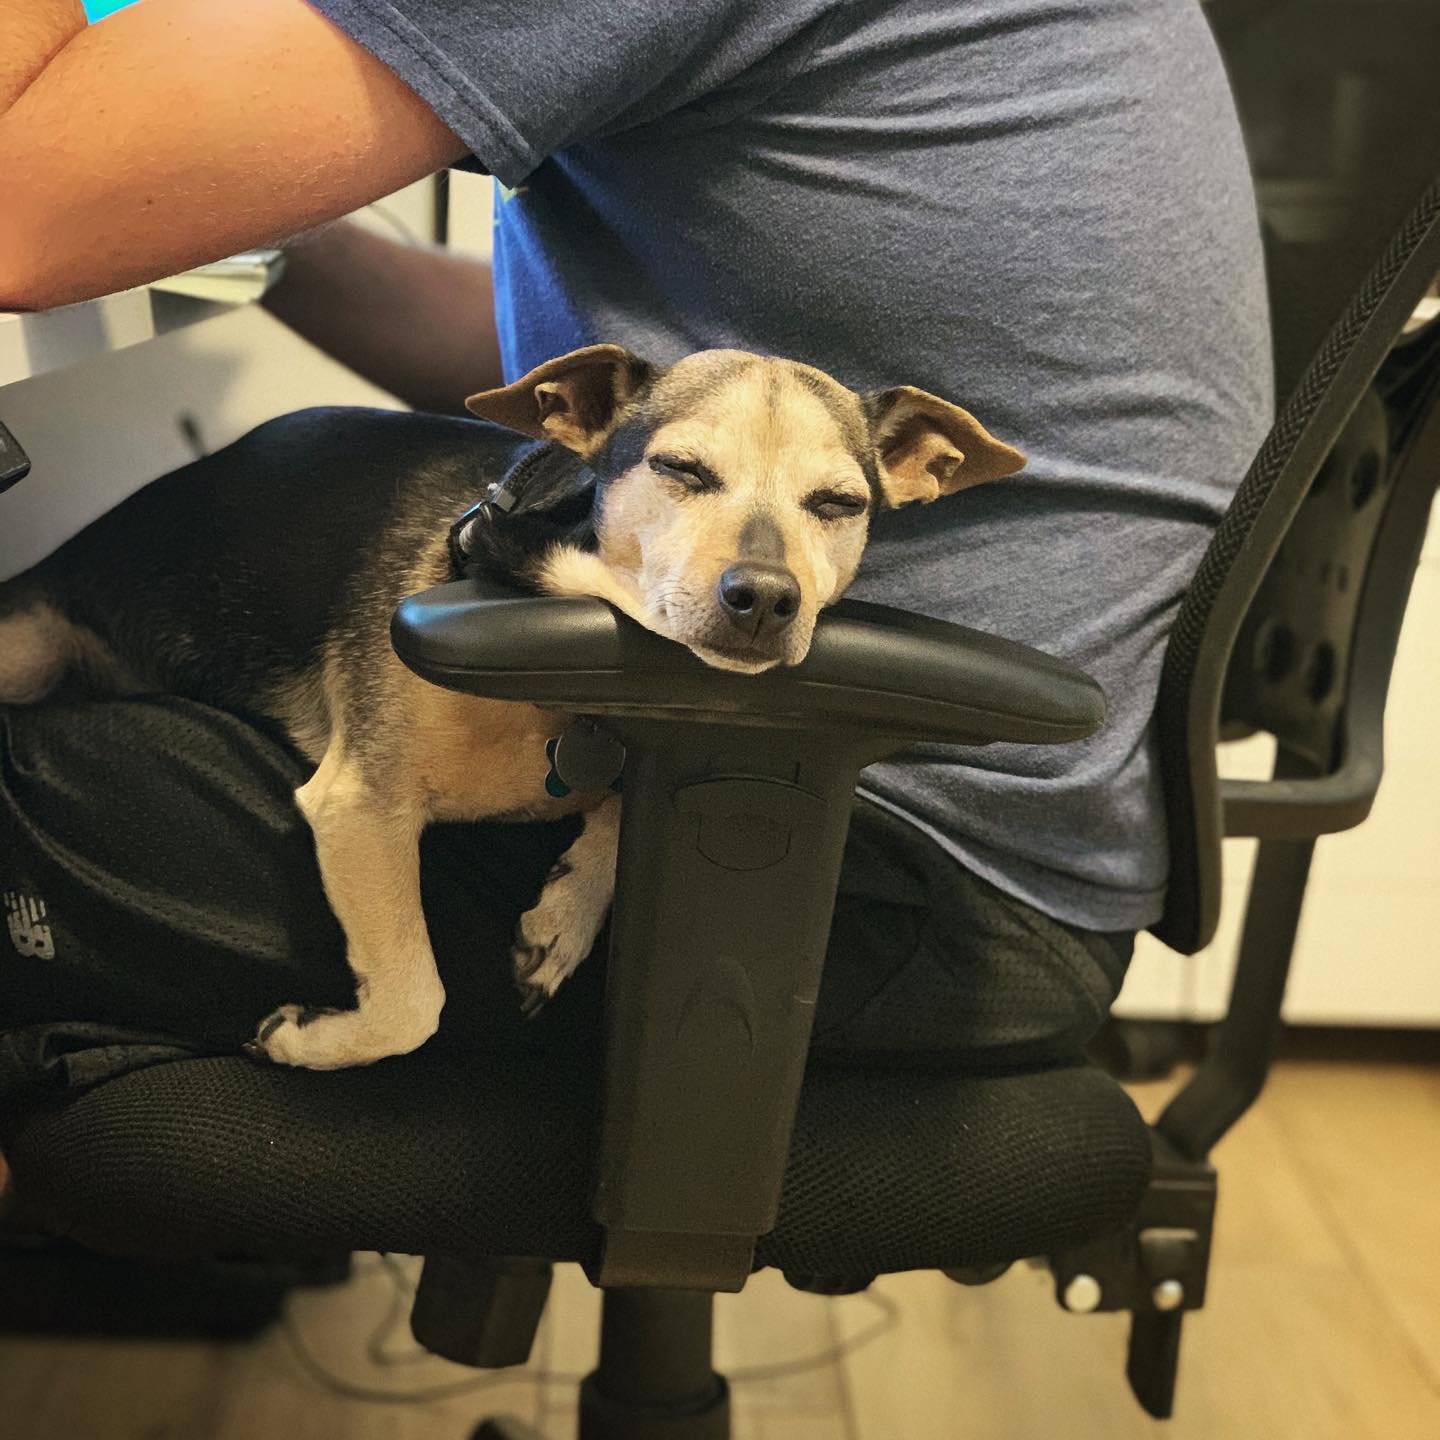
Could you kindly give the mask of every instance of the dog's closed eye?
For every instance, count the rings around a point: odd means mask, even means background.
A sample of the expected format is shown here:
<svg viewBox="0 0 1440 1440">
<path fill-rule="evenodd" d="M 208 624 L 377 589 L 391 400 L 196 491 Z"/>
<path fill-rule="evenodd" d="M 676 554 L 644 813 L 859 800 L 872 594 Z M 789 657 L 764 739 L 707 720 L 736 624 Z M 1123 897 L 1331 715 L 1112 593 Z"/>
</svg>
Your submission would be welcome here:
<svg viewBox="0 0 1440 1440">
<path fill-rule="evenodd" d="M 718 475 L 704 463 L 696 459 L 666 454 L 659 454 L 649 457 L 649 466 L 658 474 L 677 481 L 690 493 L 712 493 L 722 490 L 724 486 Z"/>
<path fill-rule="evenodd" d="M 804 500 L 803 507 L 822 521 L 836 521 L 860 515 L 869 508 L 869 496 L 846 490 L 824 488 L 812 492 Z"/>
</svg>

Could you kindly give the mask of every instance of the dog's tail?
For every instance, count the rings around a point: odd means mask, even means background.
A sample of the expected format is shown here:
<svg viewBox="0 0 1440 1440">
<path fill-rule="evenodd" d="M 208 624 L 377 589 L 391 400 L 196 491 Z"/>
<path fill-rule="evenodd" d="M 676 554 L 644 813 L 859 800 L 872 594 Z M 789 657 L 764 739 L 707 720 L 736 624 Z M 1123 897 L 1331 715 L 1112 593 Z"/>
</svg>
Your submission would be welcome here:
<svg viewBox="0 0 1440 1440">
<path fill-rule="evenodd" d="M 0 584 L 0 704 L 32 704 L 46 697 L 63 678 L 75 655 L 75 633 L 72 624 L 47 601 L 42 589 L 25 576 Z"/>
</svg>

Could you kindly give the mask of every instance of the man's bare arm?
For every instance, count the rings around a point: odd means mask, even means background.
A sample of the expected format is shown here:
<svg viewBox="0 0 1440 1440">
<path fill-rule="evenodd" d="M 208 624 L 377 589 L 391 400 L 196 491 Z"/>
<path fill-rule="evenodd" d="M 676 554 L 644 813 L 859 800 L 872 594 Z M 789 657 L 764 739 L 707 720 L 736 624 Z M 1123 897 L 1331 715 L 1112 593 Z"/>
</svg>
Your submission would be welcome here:
<svg viewBox="0 0 1440 1440">
<path fill-rule="evenodd" d="M 300 335 L 368 379 L 418 409 L 461 414 L 466 395 L 503 384 L 488 264 L 425 246 L 408 246 L 342 222 L 290 246 L 285 274 L 263 303 Z"/>
<path fill-rule="evenodd" d="M 466 147 L 393 73 L 300 0 L 145 0 L 65 42 L 0 115 L 0 167 L 7 189 L 0 215 L 0 308 L 43 308 L 138 284 L 253 246 L 275 242 L 346 213 L 459 159 Z M 5 6 L 35 7 L 35 0 L 5 0 Z"/>
</svg>

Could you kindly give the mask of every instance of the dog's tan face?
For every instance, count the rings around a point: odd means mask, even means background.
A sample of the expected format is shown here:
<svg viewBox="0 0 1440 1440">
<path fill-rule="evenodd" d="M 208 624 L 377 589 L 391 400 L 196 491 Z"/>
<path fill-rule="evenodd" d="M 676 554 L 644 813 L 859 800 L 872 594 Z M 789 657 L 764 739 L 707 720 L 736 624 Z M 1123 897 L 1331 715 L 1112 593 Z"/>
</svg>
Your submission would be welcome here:
<svg viewBox="0 0 1440 1440">
<path fill-rule="evenodd" d="M 714 665 L 745 670 L 799 662 L 807 651 L 819 609 L 840 596 L 855 574 L 866 540 L 873 495 L 866 467 L 866 432 L 857 397 L 817 371 L 731 352 L 703 352 L 683 360 L 654 382 L 648 395 L 623 419 L 597 459 L 607 475 L 598 528 L 601 557 L 609 567 L 632 578 L 666 632 Z"/>
<path fill-rule="evenodd" d="M 712 665 L 749 672 L 798 663 L 808 651 L 819 610 L 840 597 L 858 570 L 872 514 L 879 508 L 934 498 L 1020 469 L 1024 456 L 990 436 L 969 413 L 921 391 L 902 387 L 862 397 L 811 366 L 734 351 L 704 351 L 660 372 L 617 346 L 595 346 L 548 363 L 510 386 L 471 398 L 472 412 L 528 434 L 560 441 L 588 458 L 600 481 L 597 522 L 598 562 L 615 588 L 558 578 L 555 588 L 594 589 Z M 577 571 L 594 572 L 595 557 L 587 557 Z"/>
</svg>

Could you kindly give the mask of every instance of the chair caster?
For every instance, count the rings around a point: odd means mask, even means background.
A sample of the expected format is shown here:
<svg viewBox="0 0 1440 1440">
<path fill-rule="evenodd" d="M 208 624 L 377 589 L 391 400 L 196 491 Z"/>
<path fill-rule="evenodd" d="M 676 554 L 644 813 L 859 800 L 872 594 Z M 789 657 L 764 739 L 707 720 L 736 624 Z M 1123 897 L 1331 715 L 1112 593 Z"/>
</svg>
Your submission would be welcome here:
<svg viewBox="0 0 1440 1440">
<path fill-rule="evenodd" d="M 497 1418 L 484 1421 L 472 1432 L 471 1440 L 544 1440 L 540 1433 L 522 1422 L 507 1418 Z"/>
</svg>

